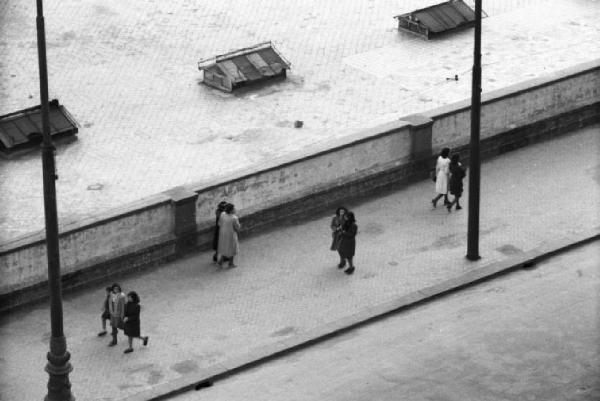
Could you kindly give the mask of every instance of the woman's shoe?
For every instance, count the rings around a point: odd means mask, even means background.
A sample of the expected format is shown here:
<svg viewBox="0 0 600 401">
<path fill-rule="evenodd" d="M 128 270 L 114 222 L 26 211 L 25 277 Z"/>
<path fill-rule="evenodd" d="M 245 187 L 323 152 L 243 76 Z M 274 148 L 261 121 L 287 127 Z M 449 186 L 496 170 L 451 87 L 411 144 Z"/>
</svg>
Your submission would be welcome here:
<svg viewBox="0 0 600 401">
<path fill-rule="evenodd" d="M 452 204 L 449 204 L 447 205 L 446 206 L 449 213 L 451 212 Z"/>
<path fill-rule="evenodd" d="M 347 274 L 347 275 L 351 275 L 355 271 L 355 267 L 353 266 L 351 267 L 350 267 L 343 272 Z"/>
<path fill-rule="evenodd" d="M 133 352 L 133 349 L 131 348 L 126 348 L 128 349 L 124 350 L 124 353 L 129 353 Z"/>
<path fill-rule="evenodd" d="M 344 268 L 346 264 L 345 261 L 344 262 L 340 262 L 337 267 L 339 268 L 337 269 L 341 269 Z"/>
<path fill-rule="evenodd" d="M 236 265 L 232 263 L 231 263 L 227 266 L 230 268 L 235 268 L 238 266 Z"/>
<path fill-rule="evenodd" d="M 100 337 L 104 336 L 108 333 L 106 332 L 108 331 L 104 330 L 100 332 L 99 332 L 97 336 Z"/>
<path fill-rule="evenodd" d="M 437 205 L 437 201 L 436 200 L 432 200 L 431 202 L 433 206 L 434 210 L 435 209 Z"/>
<path fill-rule="evenodd" d="M 143 345 L 146 346 L 148 345 L 149 337 L 147 336 L 143 338 Z"/>
<path fill-rule="evenodd" d="M 457 206 L 456 209 L 456 210 L 460 210 L 463 208 L 461 206 Z"/>
</svg>

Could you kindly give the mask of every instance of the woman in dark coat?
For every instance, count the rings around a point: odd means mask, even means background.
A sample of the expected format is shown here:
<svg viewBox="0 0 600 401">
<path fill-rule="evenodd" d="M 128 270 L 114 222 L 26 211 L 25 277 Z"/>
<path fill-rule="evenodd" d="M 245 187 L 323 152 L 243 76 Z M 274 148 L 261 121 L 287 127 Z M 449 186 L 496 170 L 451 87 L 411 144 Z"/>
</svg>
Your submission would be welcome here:
<svg viewBox="0 0 600 401">
<path fill-rule="evenodd" d="M 452 205 L 456 204 L 456 210 L 462 209 L 459 203 L 459 200 L 462 195 L 463 189 L 463 179 L 466 175 L 466 172 L 459 161 L 459 154 L 454 154 L 451 159 L 449 167 L 449 172 L 450 176 L 449 183 L 449 192 L 454 196 L 454 200 L 447 205 L 448 212 L 451 212 Z"/>
<path fill-rule="evenodd" d="M 216 215 L 214 235 L 213 237 L 212 248 L 215 252 L 213 256 L 213 262 L 217 262 L 218 260 L 218 251 L 219 229 L 219 218 L 222 212 L 224 212 L 227 202 L 225 201 L 221 201 L 218 205 L 214 215 Z"/>
<path fill-rule="evenodd" d="M 333 251 L 337 251 L 341 237 L 341 232 L 342 226 L 346 218 L 346 215 L 348 211 L 345 207 L 338 207 L 333 218 L 331 222 L 330 227 L 332 231 L 332 240 L 330 248 Z M 345 265 L 345 261 L 341 257 L 337 268 L 343 268 Z"/>
<path fill-rule="evenodd" d="M 132 291 L 127 294 L 127 303 L 125 304 L 124 323 L 124 332 L 128 339 L 129 347 L 123 353 L 127 353 L 133 352 L 132 344 L 133 342 L 133 338 L 138 338 L 142 340 L 145 347 L 148 344 L 149 336 L 141 337 L 140 332 L 140 310 L 141 308 L 139 304 L 140 300 L 138 294 Z"/>
<path fill-rule="evenodd" d="M 346 215 L 346 219 L 342 226 L 341 235 L 341 239 L 339 244 L 338 251 L 340 258 L 343 262 L 348 261 L 349 267 L 344 272 L 349 275 L 353 273 L 355 269 L 353 262 L 353 256 L 354 258 L 356 244 L 355 239 L 357 232 L 357 227 L 355 217 L 353 212 L 348 212 Z"/>
</svg>

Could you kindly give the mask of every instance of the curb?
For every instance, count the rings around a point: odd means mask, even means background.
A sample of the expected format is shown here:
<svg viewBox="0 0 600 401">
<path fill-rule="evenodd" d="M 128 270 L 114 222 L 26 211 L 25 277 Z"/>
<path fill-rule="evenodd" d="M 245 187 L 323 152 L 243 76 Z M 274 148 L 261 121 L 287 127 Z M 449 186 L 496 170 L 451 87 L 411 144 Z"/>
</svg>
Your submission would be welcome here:
<svg viewBox="0 0 600 401">
<path fill-rule="evenodd" d="M 148 390 L 120 399 L 120 401 L 155 401 L 164 400 L 187 391 L 212 386 L 213 383 L 272 360 L 303 349 L 315 344 L 394 314 L 401 311 L 430 301 L 437 298 L 509 272 L 524 268 L 530 268 L 539 262 L 575 248 L 600 239 L 600 232 L 591 232 L 580 235 L 576 238 L 567 238 L 560 241 L 543 244 L 532 250 L 473 269 L 459 276 L 402 296 L 392 301 L 364 309 L 360 312 L 267 346 L 257 348 L 242 357 L 234 358 L 211 366 L 200 371 L 160 385 Z"/>
</svg>

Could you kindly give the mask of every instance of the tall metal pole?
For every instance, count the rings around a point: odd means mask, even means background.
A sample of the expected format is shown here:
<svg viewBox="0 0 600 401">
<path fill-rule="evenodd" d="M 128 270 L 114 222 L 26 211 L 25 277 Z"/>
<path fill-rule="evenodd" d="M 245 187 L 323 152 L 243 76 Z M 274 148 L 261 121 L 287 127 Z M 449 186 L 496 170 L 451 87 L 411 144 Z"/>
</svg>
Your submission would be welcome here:
<svg viewBox="0 0 600 401">
<path fill-rule="evenodd" d="M 469 171 L 469 193 L 468 216 L 468 234 L 467 259 L 472 260 L 476 260 L 480 259 L 479 250 L 479 218 L 480 196 L 480 127 L 481 97 L 481 28 L 482 0 L 475 0 L 475 28 L 474 51 L 474 61 L 472 75 L 472 96 L 471 119 L 470 154 Z"/>
<path fill-rule="evenodd" d="M 69 360 L 71 355 L 67 351 L 66 339 L 63 332 L 63 315 L 62 304 L 58 225 L 55 182 L 56 178 L 54 154 L 54 149 L 50 133 L 48 91 L 48 82 L 46 58 L 45 30 L 42 0 L 37 0 L 37 36 L 41 102 L 43 139 L 42 152 L 44 200 L 48 271 L 48 275 L 50 302 L 51 328 L 50 349 L 47 355 L 48 362 L 45 369 L 49 375 L 48 392 L 45 398 L 46 401 L 74 401 L 68 374 L 73 370 Z"/>
</svg>

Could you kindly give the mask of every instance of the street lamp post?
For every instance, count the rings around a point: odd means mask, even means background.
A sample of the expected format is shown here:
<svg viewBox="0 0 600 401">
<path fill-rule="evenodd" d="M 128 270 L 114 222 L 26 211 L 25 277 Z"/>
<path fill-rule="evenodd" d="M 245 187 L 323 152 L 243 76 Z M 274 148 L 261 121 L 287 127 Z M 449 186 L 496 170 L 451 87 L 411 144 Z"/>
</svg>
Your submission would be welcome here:
<svg viewBox="0 0 600 401">
<path fill-rule="evenodd" d="M 74 401 L 69 377 L 72 367 L 69 361 L 70 355 L 67 350 L 66 339 L 63 332 L 63 320 L 59 250 L 58 221 L 57 214 L 55 181 L 57 177 L 55 170 L 54 149 L 50 133 L 48 91 L 48 81 L 46 59 L 45 32 L 42 0 L 37 0 L 37 35 L 42 121 L 42 133 L 43 137 L 42 152 L 44 200 L 48 270 L 51 324 L 50 350 L 47 355 L 48 362 L 45 369 L 49 375 L 48 392 L 44 401 Z"/>
<path fill-rule="evenodd" d="M 482 0 L 475 0 L 475 27 L 474 50 L 474 61 L 472 75 L 472 93 L 471 122 L 469 178 L 468 230 L 467 259 L 474 261 L 480 259 L 479 250 L 479 217 L 480 195 L 480 151 L 479 147 L 480 141 L 481 87 L 481 28 Z"/>
</svg>

